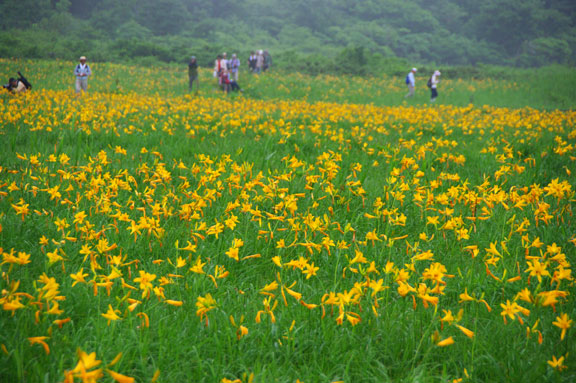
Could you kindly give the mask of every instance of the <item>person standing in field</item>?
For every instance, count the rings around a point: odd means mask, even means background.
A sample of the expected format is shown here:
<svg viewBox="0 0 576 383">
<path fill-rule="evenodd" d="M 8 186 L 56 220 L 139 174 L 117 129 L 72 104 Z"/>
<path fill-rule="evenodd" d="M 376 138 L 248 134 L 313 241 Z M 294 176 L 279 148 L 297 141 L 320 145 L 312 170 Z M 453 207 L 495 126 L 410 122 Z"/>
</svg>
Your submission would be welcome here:
<svg viewBox="0 0 576 383">
<path fill-rule="evenodd" d="M 264 55 L 262 50 L 260 50 L 256 58 L 256 64 L 254 73 L 259 74 L 262 72 L 264 65 Z"/>
<path fill-rule="evenodd" d="M 248 64 L 250 72 L 254 73 L 255 72 L 257 57 L 254 51 L 251 51 L 248 61 Z"/>
<path fill-rule="evenodd" d="M 188 64 L 189 87 L 189 91 L 192 91 L 194 83 L 196 83 L 196 92 L 198 92 L 199 85 L 198 80 L 198 64 L 195 56 L 191 56 L 190 62 Z"/>
<path fill-rule="evenodd" d="M 225 52 L 223 53 L 222 54 L 222 62 L 221 64 L 223 69 L 229 69 L 229 61 L 227 57 L 227 53 Z"/>
<path fill-rule="evenodd" d="M 233 54 L 231 59 L 228 64 L 228 68 L 233 78 L 236 83 L 238 81 L 239 73 L 240 60 L 238 58 L 236 54 Z"/>
<path fill-rule="evenodd" d="M 428 82 L 428 85 L 431 90 L 431 102 L 435 102 L 435 101 L 438 96 L 437 86 L 440 81 L 441 72 L 437 70 L 436 70 L 431 77 Z"/>
<path fill-rule="evenodd" d="M 222 87 L 222 75 L 224 68 L 222 55 L 219 54 L 215 62 L 214 71 L 214 77 L 218 79 L 218 85 Z"/>
<path fill-rule="evenodd" d="M 263 53 L 264 62 L 263 65 L 263 70 L 264 72 L 271 68 L 272 62 L 272 61 L 270 53 L 266 50 Z"/>
<path fill-rule="evenodd" d="M 89 66 L 86 62 L 87 61 L 85 56 L 81 56 L 79 59 L 80 63 L 76 67 L 74 71 L 76 78 L 75 89 L 77 94 L 82 93 L 80 91 L 87 92 L 88 86 L 88 77 L 92 74 L 91 70 Z"/>
<path fill-rule="evenodd" d="M 412 68 L 412 70 L 410 71 L 406 77 L 406 82 L 408 89 L 408 95 L 407 93 L 404 98 L 413 97 L 415 93 L 415 73 L 417 72 L 417 68 Z"/>
</svg>

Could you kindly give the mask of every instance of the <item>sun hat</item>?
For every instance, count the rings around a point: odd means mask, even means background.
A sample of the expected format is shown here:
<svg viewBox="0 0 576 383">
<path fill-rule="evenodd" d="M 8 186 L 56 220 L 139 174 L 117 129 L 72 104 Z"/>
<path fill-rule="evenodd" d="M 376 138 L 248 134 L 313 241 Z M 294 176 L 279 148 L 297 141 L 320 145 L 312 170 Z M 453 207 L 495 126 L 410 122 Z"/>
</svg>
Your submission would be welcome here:
<svg viewBox="0 0 576 383">
<path fill-rule="evenodd" d="M 82 56 L 78 59 L 81 60 L 86 60 L 86 57 L 84 56 Z"/>
<path fill-rule="evenodd" d="M 417 68 L 412 68 L 413 73 L 414 72 L 417 72 Z"/>
</svg>

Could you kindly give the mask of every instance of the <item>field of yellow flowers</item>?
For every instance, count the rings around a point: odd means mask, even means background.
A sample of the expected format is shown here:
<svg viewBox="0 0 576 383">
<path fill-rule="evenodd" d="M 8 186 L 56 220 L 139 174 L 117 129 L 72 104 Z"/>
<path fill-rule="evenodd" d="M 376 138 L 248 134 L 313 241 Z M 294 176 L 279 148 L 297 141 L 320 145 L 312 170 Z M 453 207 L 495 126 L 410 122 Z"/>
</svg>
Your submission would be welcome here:
<svg viewBox="0 0 576 383">
<path fill-rule="evenodd" d="M 288 92 L 277 98 L 223 95 L 205 87 L 206 96 L 154 90 L 161 85 L 145 81 L 148 91 L 106 89 L 94 79 L 90 92 L 77 98 L 66 80 L 45 69 L 40 85 L 25 95 L 0 94 L 0 134 L 4 148 L 0 154 L 0 382 L 424 382 L 541 381 L 568 382 L 576 380 L 575 284 L 571 266 L 576 260 L 575 178 L 576 170 L 576 111 L 486 106 L 412 105 L 381 106 L 291 97 Z M 124 76 L 140 87 L 138 69 L 101 64 L 111 78 Z M 363 79 L 349 79 L 347 86 L 361 93 Z M 282 84 L 282 76 L 270 73 L 267 84 Z M 257 90 L 258 80 L 252 80 L 253 94 L 274 89 Z M 149 69 L 155 78 L 173 75 Z M 405 89 L 387 88 L 401 98 Z"/>
</svg>

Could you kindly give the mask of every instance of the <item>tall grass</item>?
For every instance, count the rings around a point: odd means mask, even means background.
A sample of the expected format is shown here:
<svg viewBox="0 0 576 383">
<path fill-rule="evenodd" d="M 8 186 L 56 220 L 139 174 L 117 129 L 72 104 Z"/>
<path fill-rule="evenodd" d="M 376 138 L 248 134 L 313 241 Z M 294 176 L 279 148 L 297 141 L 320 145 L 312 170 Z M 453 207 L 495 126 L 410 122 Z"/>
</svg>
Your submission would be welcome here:
<svg viewBox="0 0 576 383">
<path fill-rule="evenodd" d="M 437 104 L 429 105 L 423 88 L 414 100 L 405 100 L 402 79 L 318 78 L 271 72 L 259 77 L 242 74 L 243 93 L 226 96 L 216 89 L 210 71 L 202 70 L 199 94 L 187 94 L 185 68 L 143 68 L 94 63 L 89 93 L 77 98 L 72 91 L 72 63 L 1 61 L 0 73 L 9 74 L 20 68 L 34 83 L 34 91 L 24 96 L 2 95 L 0 132 L 6 149 L 0 153 L 0 246 L 1 250 L 0 373 L 1 382 L 89 381 L 81 370 L 96 371 L 97 381 L 218 382 L 346 382 L 571 381 L 576 378 L 575 347 L 572 323 L 562 336 L 562 314 L 572 321 L 576 314 L 571 266 L 575 256 L 574 205 L 575 111 L 566 109 L 573 93 L 538 82 L 444 79 Z M 546 92 L 557 92 L 559 100 L 547 100 Z M 92 366 L 85 352 L 103 363 Z"/>
</svg>

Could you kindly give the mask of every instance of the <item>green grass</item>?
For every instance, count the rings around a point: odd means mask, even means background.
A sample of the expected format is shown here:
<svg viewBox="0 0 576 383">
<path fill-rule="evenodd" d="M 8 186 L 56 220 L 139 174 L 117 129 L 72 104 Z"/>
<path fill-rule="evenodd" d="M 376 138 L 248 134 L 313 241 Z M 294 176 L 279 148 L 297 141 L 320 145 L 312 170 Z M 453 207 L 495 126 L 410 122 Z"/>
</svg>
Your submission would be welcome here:
<svg viewBox="0 0 576 383">
<path fill-rule="evenodd" d="M 437 104 L 461 106 L 490 106 L 514 108 L 529 107 L 540 109 L 572 109 L 576 103 L 576 73 L 573 67 L 552 66 L 536 69 L 521 69 L 507 68 L 496 71 L 485 67 L 485 76 L 479 79 L 444 76 L 438 89 L 440 94 Z M 311 102 L 323 101 L 352 104 L 373 104 L 377 106 L 420 106 L 429 104 L 430 93 L 425 84 L 430 74 L 418 72 L 416 97 L 406 100 L 404 96 L 407 92 L 403 77 L 396 77 L 385 74 L 378 78 L 371 77 L 365 78 L 342 76 L 311 76 L 281 71 L 271 75 L 254 76 L 242 67 L 239 82 L 248 98 L 268 100 L 272 99 L 305 100 Z M 89 82 L 91 91 L 118 93 L 136 92 L 140 94 L 168 96 L 180 96 L 188 93 L 187 66 L 171 64 L 160 67 L 135 67 L 105 63 L 89 63 L 93 70 L 93 75 Z M 70 90 L 74 89 L 73 63 L 62 61 L 52 61 L 4 60 L 0 68 L 0 78 L 16 77 L 16 72 L 20 71 L 39 89 Z M 220 97 L 222 93 L 218 89 L 210 68 L 200 68 L 199 95 L 203 97 Z"/>
<path fill-rule="evenodd" d="M 505 80 L 444 80 L 437 105 L 428 105 L 426 88 L 419 88 L 415 100 L 405 101 L 403 79 L 332 78 L 273 72 L 257 77 L 242 73 L 243 94 L 222 95 L 208 70 L 202 70 L 199 95 L 187 95 L 185 67 L 146 68 L 94 63 L 89 94 L 77 99 L 73 94 L 73 63 L 0 61 L 0 75 L 8 76 L 19 69 L 34 83 L 33 93 L 20 97 L 2 94 L 0 133 L 6 149 L 0 152 L 0 230 L 2 306 L 20 292 L 21 309 L 0 312 L 0 382 L 60 382 L 78 363 L 77 349 L 92 353 L 106 366 L 122 351 L 121 359 L 109 369 L 148 383 L 159 369 L 158 382 L 219 382 L 224 379 L 259 382 L 450 382 L 462 378 L 464 382 L 573 381 L 576 377 L 574 329 L 569 328 L 563 341 L 554 322 L 562 312 L 575 319 L 574 278 L 551 284 L 551 276 L 529 277 L 525 247 L 539 237 L 544 246 L 529 249 L 529 255 L 547 263 L 549 273 L 560 270 L 547 248 L 555 243 L 565 255 L 564 269 L 574 262 L 575 117 L 573 106 L 574 69 L 548 68 L 523 81 L 524 71 Z M 402 268 L 411 287 L 435 285 L 422 274 L 436 261 L 446 267 L 445 287 L 436 304 L 425 304 L 415 291 L 400 295 L 398 280 Z M 348 292 L 358 289 L 357 302 L 342 306 L 362 319 L 355 326 L 345 318 L 338 324 L 339 306 L 326 303 L 327 294 Z M 39 297 L 43 272 L 59 284 L 61 314 L 46 314 L 55 301 Z M 569 293 L 553 307 L 515 298 L 524 288 L 534 295 L 556 289 Z M 273 291 L 275 323 L 264 313 L 262 289 L 273 281 L 300 294 L 302 303 L 280 287 Z M 136 239 L 128 229 L 143 217 L 156 217 L 163 232 L 157 236 L 143 229 Z M 146 297 L 135 280 L 141 270 L 156 275 L 152 285 L 163 290 Z M 509 300 L 531 311 L 503 322 L 501 304 Z M 470 339 L 453 324 L 441 323 L 445 310 L 463 314 L 458 324 L 474 332 Z M 212 294 L 218 305 L 201 318 L 197 314 L 197 298 Z M 441 229 L 451 216 L 460 218 L 470 238 L 459 240 L 455 229 Z M 200 259 L 207 275 L 224 266 L 229 276 L 215 279 L 188 270 Z M 30 263 L 21 266 L 6 261 L 11 250 L 30 254 Z M 230 218 L 233 213 L 239 221 L 216 236 L 207 229 Z M 300 260 L 320 268 L 310 277 L 287 262 Z M 559 199 L 543 190 L 557 179 L 567 189 Z M 95 296 L 93 283 L 102 283 L 115 270 L 123 275 L 112 280 L 109 295 L 102 285 Z M 236 237 L 243 240 L 238 262 L 226 255 Z M 102 269 L 93 268 L 81 249 L 88 244 Z M 120 320 L 109 322 L 102 316 L 110 305 L 119 311 Z M 50 353 L 26 338 L 46 335 Z M 64 260 L 49 264 L 47 253 L 61 248 Z M 14 208 L 22 198 L 31 210 L 23 219 Z M 563 372 L 548 366 L 553 357 L 565 356 Z M 80 211 L 86 212 L 91 228 L 73 222 Z M 535 219 L 538 207 L 553 215 L 547 222 Z M 489 263 L 491 244 L 501 253 L 497 264 Z M 70 277 L 82 268 L 88 283 L 77 283 Z M 103 238 L 117 247 L 104 251 L 96 250 Z M 426 250 L 434 253 L 434 260 L 413 260 Z M 453 345 L 439 348 L 436 342 L 453 336 Z M 382 279 L 381 292 L 363 284 Z M 70 226 L 62 232 L 54 223 L 63 218 Z M 239 325 L 247 326 L 248 334 L 238 340 Z M 121 265 L 114 266 L 107 255 L 122 257 Z M 197 245 L 196 252 L 182 250 L 188 241 Z M 297 209 L 290 211 L 288 195 L 295 197 Z M 184 302 L 179 308 L 165 303 L 166 299 Z M 198 216 L 185 218 L 187 204 Z M 58 186 L 59 197 L 51 198 L 49 189 Z M 367 262 L 352 263 L 360 251 Z M 370 232 L 379 234 L 374 244 L 366 237 Z M 184 267 L 176 268 L 178 256 L 187 261 Z M 142 301 L 132 312 L 129 299 Z M 464 290 L 476 300 L 461 301 Z M 54 319 L 71 318 L 59 328 Z M 150 327 L 144 326 L 142 312 L 149 317 Z M 105 370 L 102 382 L 114 381 Z M 477 246 L 478 254 L 472 256 L 468 246 Z M 438 226 L 426 221 L 438 215 Z M 319 246 L 310 252 L 302 243 Z M 272 261 L 281 256 L 282 269 Z M 518 208 L 518 198 L 528 201 Z M 335 243 L 322 245 L 326 237 Z"/>
</svg>

